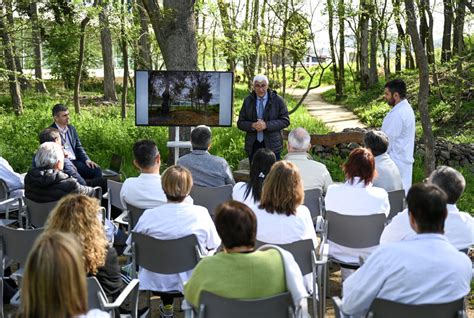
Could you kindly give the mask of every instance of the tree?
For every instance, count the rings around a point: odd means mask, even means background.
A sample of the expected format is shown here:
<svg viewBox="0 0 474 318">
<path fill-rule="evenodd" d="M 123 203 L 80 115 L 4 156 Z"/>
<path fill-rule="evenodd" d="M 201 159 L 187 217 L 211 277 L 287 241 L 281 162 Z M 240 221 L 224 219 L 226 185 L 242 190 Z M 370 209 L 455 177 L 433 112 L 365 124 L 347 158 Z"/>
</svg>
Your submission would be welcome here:
<svg viewBox="0 0 474 318">
<path fill-rule="evenodd" d="M 443 0 L 443 5 L 444 23 L 442 43 L 441 62 L 446 62 L 450 60 L 452 52 L 451 49 L 451 35 L 453 19 L 453 7 L 452 0 Z"/>
<path fill-rule="evenodd" d="M 140 33 L 138 39 L 138 58 L 136 64 L 138 69 L 152 69 L 152 64 L 149 36 L 148 25 L 149 27 L 150 22 L 145 9 L 143 8 L 142 0 L 138 0 L 136 4 L 136 11 L 138 12 L 138 16 L 140 27 Z"/>
<path fill-rule="evenodd" d="M 461 56 L 464 48 L 464 44 L 463 40 L 464 34 L 463 30 L 464 30 L 465 11 L 466 5 L 467 0 L 458 0 L 454 3 L 456 3 L 456 7 L 455 12 L 456 14 L 454 22 L 453 37 L 453 54 Z"/>
<path fill-rule="evenodd" d="M 103 83 L 104 87 L 104 99 L 108 101 L 117 102 L 117 97 L 115 87 L 115 77 L 113 61 L 113 54 L 112 47 L 113 47 L 111 31 L 110 32 L 108 17 L 110 8 L 107 0 L 99 0 L 98 5 L 102 8 L 99 14 L 100 28 L 101 26 L 100 37 L 100 41 L 102 49 L 102 55 L 104 75 Z"/>
<path fill-rule="evenodd" d="M 425 156 L 424 160 L 425 176 L 428 176 L 435 168 L 434 140 L 428 108 L 429 84 L 429 74 L 428 59 L 419 34 L 418 33 L 416 15 L 413 0 L 405 0 L 405 6 L 407 14 L 408 33 L 409 33 L 414 47 L 419 73 L 419 82 L 418 107 L 420 114 L 420 118 L 423 130 L 423 135 L 425 146 Z"/>
<path fill-rule="evenodd" d="M 370 87 L 369 74 L 369 9 L 369 5 L 368 0 L 360 0 L 360 48 L 360 86 L 362 90 L 366 90 Z"/>
<path fill-rule="evenodd" d="M 38 15 L 38 1 L 32 1 L 29 7 L 29 14 L 31 22 L 32 31 L 32 39 L 34 48 L 34 52 L 35 76 L 36 82 L 35 86 L 37 92 L 43 93 L 47 93 L 47 89 L 45 84 L 43 80 L 42 67 L 43 55 L 41 31 Z"/>
<path fill-rule="evenodd" d="M 378 26 L 377 19 L 375 16 L 375 0 L 370 0 L 369 7 L 369 12 L 371 25 L 370 30 L 370 59 L 369 78 L 369 82 L 368 80 L 369 87 L 372 87 L 378 83 L 377 59 L 377 51 L 378 47 L 377 42 Z"/>
</svg>

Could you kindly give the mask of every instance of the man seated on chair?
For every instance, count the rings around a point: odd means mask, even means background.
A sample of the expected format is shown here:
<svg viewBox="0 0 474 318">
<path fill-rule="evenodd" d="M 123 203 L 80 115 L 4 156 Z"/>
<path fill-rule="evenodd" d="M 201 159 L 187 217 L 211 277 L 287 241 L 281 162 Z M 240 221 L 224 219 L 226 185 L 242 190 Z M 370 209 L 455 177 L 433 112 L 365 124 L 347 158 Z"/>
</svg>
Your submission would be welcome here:
<svg viewBox="0 0 474 318">
<path fill-rule="evenodd" d="M 408 191 L 407 198 L 410 225 L 417 234 L 411 240 L 389 243 L 381 246 L 369 256 L 364 265 L 343 282 L 343 297 L 341 310 L 346 314 L 358 316 L 367 311 L 375 298 L 379 298 L 406 304 L 428 304 L 447 303 L 460 299 L 469 293 L 472 274 L 472 266 L 471 261 L 465 254 L 458 251 L 451 245 L 443 234 L 444 230 L 444 224 L 447 214 L 447 196 L 438 186 L 430 184 L 416 184 Z"/>
<path fill-rule="evenodd" d="M 380 131 L 369 131 L 364 136 L 364 146 L 372 152 L 375 162 L 375 169 L 377 173 L 373 181 L 373 186 L 383 188 L 388 192 L 403 189 L 402 180 L 398 168 L 387 152 L 389 141 L 384 132 Z"/>
<path fill-rule="evenodd" d="M 15 198 L 21 198 L 24 194 L 24 176 L 14 171 L 13 169 L 7 160 L 0 156 L 0 178 L 5 182 L 9 192 L 8 199 Z M 5 212 L 3 211 L 10 210 L 18 206 L 18 201 L 12 202 L 6 204 L 0 205 L 0 212 Z"/>
<path fill-rule="evenodd" d="M 192 205 L 183 201 L 189 195 L 193 182 L 190 171 L 185 168 L 180 166 L 171 166 L 165 170 L 162 176 L 162 184 L 167 200 L 166 204 L 145 211 L 140 218 L 132 231 L 142 233 L 155 238 L 163 240 L 168 240 L 181 238 L 195 233 L 200 246 L 201 252 L 205 255 L 210 251 L 218 248 L 221 242 L 213 222 L 207 209 L 201 206 Z M 183 283 L 188 280 L 193 270 L 187 272 L 172 274 L 161 274 L 152 272 L 144 268 L 140 268 L 138 276 L 140 280 L 140 290 L 149 290 L 157 292 L 183 291 Z M 173 309 L 173 296 L 169 295 L 160 295 L 162 302 L 160 309 L 163 317 L 172 317 Z M 131 235 L 127 241 L 127 245 L 131 245 L 132 239 Z"/>
<path fill-rule="evenodd" d="M 185 298 L 194 308 L 199 309 L 201 291 L 207 291 L 222 297 L 237 299 L 253 299 L 273 296 L 287 291 L 284 265 L 279 252 L 274 249 L 263 251 L 255 251 L 257 223 L 255 215 L 251 209 L 242 203 L 232 200 L 217 206 L 215 222 L 217 230 L 224 246 L 224 251 L 213 256 L 202 259 L 196 267 L 191 278 L 185 285 Z"/>
<path fill-rule="evenodd" d="M 71 193 L 77 193 L 92 196 L 94 195 L 94 188 L 87 186 L 81 185 L 76 179 L 71 177 L 62 171 L 64 164 L 64 152 L 60 145 L 54 142 L 46 142 L 41 144 L 35 156 L 35 168 L 33 168 L 26 174 L 24 182 L 25 184 L 25 196 L 31 200 L 40 203 L 57 201 L 64 196 Z"/>
<path fill-rule="evenodd" d="M 311 143 L 310 145 L 311 138 L 309 134 L 304 128 L 298 127 L 290 132 L 288 136 L 288 142 L 287 146 L 288 152 L 284 159 L 295 164 L 299 168 L 305 190 L 317 188 L 325 193 L 329 185 L 333 183 L 331 176 L 325 165 L 314 160 L 307 152 L 311 147 Z"/>
<path fill-rule="evenodd" d="M 466 183 L 462 174 L 453 168 L 445 166 L 441 166 L 432 172 L 428 179 L 428 183 L 435 185 L 442 189 L 447 194 L 447 210 L 448 212 L 444 228 L 444 234 L 449 242 L 458 250 L 466 249 L 474 244 L 474 220 L 469 213 L 460 212 L 456 205 L 464 190 Z M 381 236 L 380 241 L 381 244 L 410 239 L 416 235 L 415 231 L 410 227 L 408 210 L 406 209 L 394 217 L 389 225 L 386 226 Z"/>
<path fill-rule="evenodd" d="M 102 172 L 99 166 L 95 162 L 91 161 L 83 147 L 78 136 L 78 134 L 75 127 L 69 124 L 69 112 L 67 107 L 62 104 L 56 104 L 51 111 L 54 119 L 54 123 L 50 127 L 58 129 L 60 134 L 61 141 L 68 158 L 76 167 L 79 173 L 85 180 L 98 178 L 102 177 Z"/>
<path fill-rule="evenodd" d="M 194 184 L 203 187 L 216 187 L 228 184 L 235 184 L 231 170 L 226 160 L 223 158 L 217 156 L 211 155 L 208 151 L 211 145 L 211 131 L 209 127 L 205 126 L 197 126 L 191 133 L 192 152 L 178 159 L 177 164 L 185 167 L 190 170 L 192 175 Z"/>
<path fill-rule="evenodd" d="M 123 205 L 129 204 L 138 208 L 147 209 L 157 207 L 166 203 L 167 199 L 162 187 L 160 171 L 160 154 L 155 142 L 150 140 L 140 140 L 135 143 L 133 147 L 133 152 L 134 158 L 133 163 L 140 171 L 140 175 L 136 177 L 127 178 L 124 182 L 121 189 L 120 194 L 121 201 Z M 193 200 L 188 196 L 184 201 L 192 204 Z"/>
</svg>

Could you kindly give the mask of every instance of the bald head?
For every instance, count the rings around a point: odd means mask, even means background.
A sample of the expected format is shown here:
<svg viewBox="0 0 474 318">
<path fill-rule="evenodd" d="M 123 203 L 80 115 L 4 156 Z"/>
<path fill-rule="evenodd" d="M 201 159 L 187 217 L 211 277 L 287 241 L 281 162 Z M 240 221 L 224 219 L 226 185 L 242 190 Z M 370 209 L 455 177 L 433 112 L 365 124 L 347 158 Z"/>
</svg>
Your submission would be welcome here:
<svg viewBox="0 0 474 318">
<path fill-rule="evenodd" d="M 298 127 L 290 132 L 288 138 L 288 151 L 291 152 L 306 152 L 309 148 L 311 146 L 310 142 L 311 138 L 309 134 L 304 128 Z"/>
</svg>

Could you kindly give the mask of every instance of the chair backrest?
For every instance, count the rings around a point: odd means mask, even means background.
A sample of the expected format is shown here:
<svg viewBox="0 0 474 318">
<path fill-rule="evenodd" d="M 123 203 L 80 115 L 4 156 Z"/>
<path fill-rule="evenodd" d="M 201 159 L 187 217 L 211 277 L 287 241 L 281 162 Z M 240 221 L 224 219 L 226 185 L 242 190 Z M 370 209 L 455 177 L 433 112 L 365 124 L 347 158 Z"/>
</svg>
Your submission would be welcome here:
<svg viewBox="0 0 474 318">
<path fill-rule="evenodd" d="M 128 217 L 128 227 L 131 231 L 134 228 L 142 214 L 144 213 L 145 209 L 135 207 L 135 206 L 128 204 L 127 203 Z"/>
<path fill-rule="evenodd" d="M 50 213 L 55 207 L 58 201 L 49 202 L 43 203 L 39 203 L 31 200 L 25 197 L 24 200 L 26 206 L 27 216 L 28 223 L 32 225 L 37 228 L 43 227 Z"/>
<path fill-rule="evenodd" d="M 288 292 L 265 298 L 253 299 L 232 299 L 221 297 L 206 291 L 202 291 L 200 297 L 199 318 L 220 318 L 224 317 L 229 318 L 239 318 L 243 317 L 248 318 L 259 318 L 263 317 L 282 318 L 293 317 L 293 308 L 292 299 L 290 293 Z"/>
<path fill-rule="evenodd" d="M 39 235 L 43 232 L 43 228 L 33 229 L 15 229 L 3 226 L 0 226 L 0 236 L 1 250 L 3 254 L 3 257 L 7 256 L 16 262 L 20 263 L 21 266 L 25 264 L 26 260 L 31 249 L 35 241 Z"/>
<path fill-rule="evenodd" d="M 411 305 L 399 303 L 383 299 L 375 299 L 372 304 L 366 317 L 371 317 L 376 318 L 380 317 L 387 318 L 397 318 L 401 317 L 408 318 L 451 318 L 462 317 L 464 301 L 464 297 L 460 299 L 449 303 L 433 304 Z"/>
<path fill-rule="evenodd" d="M 96 309 L 103 309 L 101 303 L 100 299 L 101 295 L 106 298 L 106 297 L 105 293 L 97 279 L 97 278 L 92 276 L 87 278 L 88 300 L 88 306 L 89 310 Z"/>
<path fill-rule="evenodd" d="M 363 248 L 375 246 L 379 244 L 380 237 L 383 230 L 386 219 L 385 214 L 359 215 L 345 215 L 330 211 L 326 211 L 326 217 L 328 224 L 328 228 L 327 239 L 335 243 L 346 247 L 355 248 Z"/>
<path fill-rule="evenodd" d="M 404 210 L 405 206 L 405 192 L 402 188 L 401 190 L 397 190 L 388 192 L 389 201 L 390 205 L 390 211 L 389 215 L 387 219 L 391 220 L 395 215 Z"/>
<path fill-rule="evenodd" d="M 120 193 L 123 183 L 119 182 L 109 179 L 107 179 L 108 204 L 108 218 L 110 218 L 111 210 L 112 206 L 113 206 L 121 210 L 125 210 L 127 208 L 126 207 L 122 205 L 122 203 L 120 199 Z"/>
<path fill-rule="evenodd" d="M 8 199 L 9 197 L 9 190 L 8 186 L 4 180 L 0 178 L 0 202 Z"/>
<path fill-rule="evenodd" d="M 193 199 L 195 205 L 199 205 L 207 208 L 213 219 L 215 214 L 215 209 L 219 204 L 232 199 L 232 192 L 233 186 L 229 184 L 221 186 L 217 187 L 206 187 L 194 186 L 192 187 L 190 195 Z"/>
<path fill-rule="evenodd" d="M 174 274 L 192 270 L 197 264 L 200 258 L 199 245 L 196 235 L 192 234 L 178 239 L 166 240 L 162 240 L 140 233 L 132 232 L 133 256 L 135 264 L 144 268 L 150 271 L 162 274 Z"/>
<path fill-rule="evenodd" d="M 310 210 L 311 216 L 314 221 L 318 216 L 322 214 L 321 208 L 321 204 L 322 196 L 321 189 L 315 188 L 313 189 L 308 189 L 304 191 L 305 196 L 303 204 Z"/>
</svg>

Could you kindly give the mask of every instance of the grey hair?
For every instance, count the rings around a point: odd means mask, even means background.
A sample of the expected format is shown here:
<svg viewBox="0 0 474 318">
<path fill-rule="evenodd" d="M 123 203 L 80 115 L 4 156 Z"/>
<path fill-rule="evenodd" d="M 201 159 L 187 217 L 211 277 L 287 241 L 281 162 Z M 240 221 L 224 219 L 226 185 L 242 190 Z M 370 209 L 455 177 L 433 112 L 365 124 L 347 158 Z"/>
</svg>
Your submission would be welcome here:
<svg viewBox="0 0 474 318">
<path fill-rule="evenodd" d="M 191 135 L 191 142 L 193 150 L 207 150 L 210 144 L 212 133 L 211 135 L 211 130 L 208 126 L 202 125 L 198 126 L 192 130 Z"/>
<path fill-rule="evenodd" d="M 310 146 L 310 142 L 311 138 L 309 134 L 304 128 L 300 127 L 294 129 L 289 133 L 288 138 L 288 142 L 289 146 L 295 150 L 300 151 L 307 151 L 309 146 Z"/>
<path fill-rule="evenodd" d="M 440 166 L 433 171 L 429 177 L 428 182 L 436 185 L 442 189 L 446 193 L 448 198 L 447 203 L 450 204 L 455 204 L 461 196 L 464 191 L 466 183 L 465 179 L 461 173 L 455 169 L 447 166 Z"/>
<path fill-rule="evenodd" d="M 266 75 L 260 74 L 259 74 L 255 76 L 253 80 L 253 84 L 255 84 L 257 82 L 265 82 L 268 86 L 269 82 L 269 81 Z"/>
<path fill-rule="evenodd" d="M 36 167 L 40 168 L 53 169 L 57 162 L 60 161 L 64 162 L 64 154 L 63 150 L 61 146 L 54 142 L 46 142 L 41 144 L 35 156 L 35 163 Z"/>
</svg>

